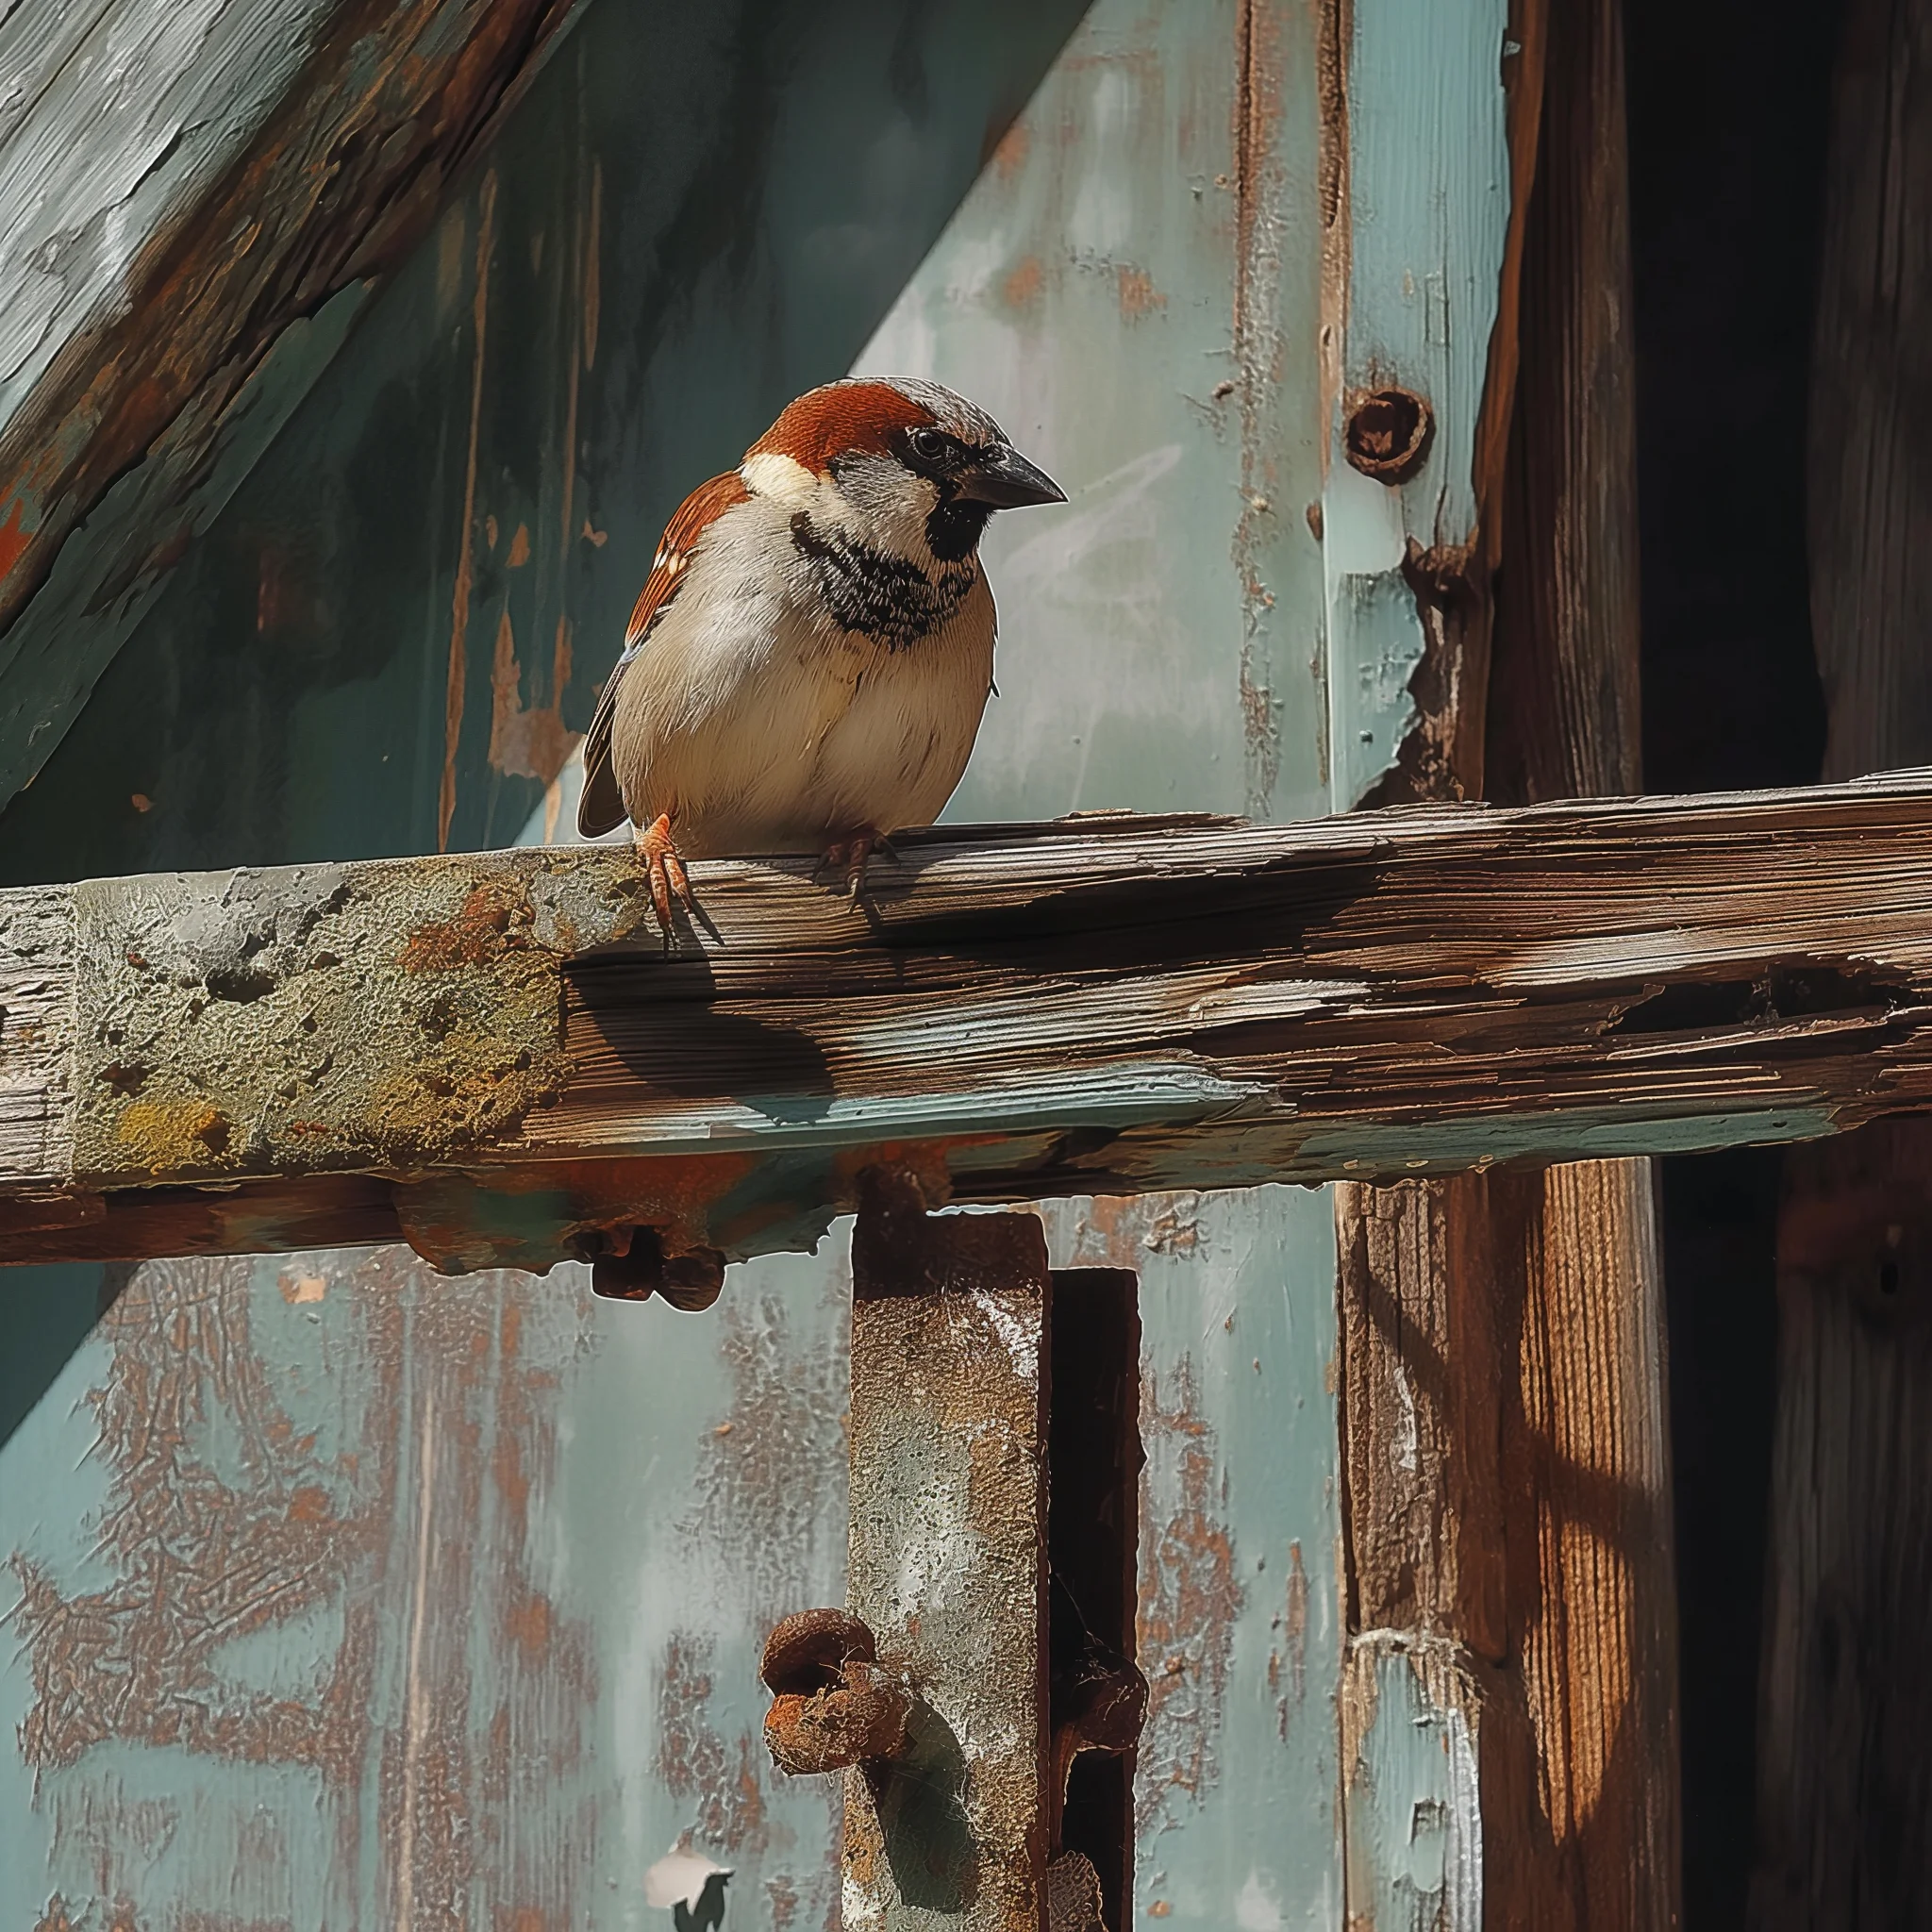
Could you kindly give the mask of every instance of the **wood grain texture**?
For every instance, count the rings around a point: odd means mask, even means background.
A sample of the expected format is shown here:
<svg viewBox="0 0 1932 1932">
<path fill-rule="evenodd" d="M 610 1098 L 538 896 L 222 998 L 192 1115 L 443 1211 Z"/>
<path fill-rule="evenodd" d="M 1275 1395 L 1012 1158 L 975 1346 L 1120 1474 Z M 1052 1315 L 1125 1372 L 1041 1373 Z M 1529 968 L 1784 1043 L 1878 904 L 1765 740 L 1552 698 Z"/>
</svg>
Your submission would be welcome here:
<svg viewBox="0 0 1932 1932">
<path fill-rule="evenodd" d="M 1678 1923 L 1674 1571 L 1670 1544 L 1659 1270 L 1650 1162 L 1624 1159 L 1338 1191 L 1352 1694 L 1388 1693 L 1398 1651 L 1450 1758 L 1468 1753 L 1479 1827 L 1474 1897 L 1449 1875 L 1424 1916 L 1380 1886 L 1375 1922 L 1604 1928 Z M 1500 540 L 1492 669 L 1445 695 L 1439 774 L 1411 758 L 1407 782 L 1445 790 L 1460 749 L 1462 785 L 1515 803 L 1635 786 L 1638 774 L 1638 603 L 1621 39 L 1617 8 L 1555 8 L 1546 32 L 1541 154 L 1522 252 L 1520 350 L 1505 500 L 1487 528 Z M 1491 615 L 1487 599 L 1463 610 L 1467 638 Z"/>
<path fill-rule="evenodd" d="M 72 1153 L 66 1071 L 72 1057 L 73 924 L 67 892 L 56 887 L 11 893 L 0 918 L 0 1188 L 13 1182 L 26 1185 L 69 1164 Z"/>
<path fill-rule="evenodd" d="M 1511 1565 L 1506 1589 L 1534 1758 L 1509 1766 L 1496 1749 L 1485 1760 L 1486 1817 L 1524 1851 L 1505 1860 L 1497 1924 L 1664 1928 L 1681 1921 L 1674 1565 L 1671 1521 L 1662 1276 L 1654 1164 L 1629 1161 L 1566 1164 L 1492 1192 L 1489 1224 L 1502 1283 L 1522 1255 L 1524 1293 L 1508 1475 L 1519 1530 L 1536 1524 L 1536 1562 Z M 1487 720 L 1490 795 L 1508 803 L 1635 788 L 1641 780 L 1641 623 L 1636 484 L 1635 390 L 1622 8 L 1610 0 L 1554 10 L 1547 42 L 1541 151 L 1524 255 L 1523 347 L 1506 506 L 1507 551 Z"/>
<path fill-rule="evenodd" d="M 1932 1888 L 1932 1770 L 1923 1744 L 1932 1680 L 1924 1637 L 1932 1576 L 1932 1491 L 1926 1448 L 1932 1407 L 1932 1140 L 1923 1121 L 1886 1123 L 1788 1158 L 1778 1230 L 1778 1395 L 1758 1735 L 1758 1840 L 1749 1904 L 1749 1924 L 1764 1932 L 1917 1923 Z"/>
<path fill-rule="evenodd" d="M 1507 532 L 1487 708 L 1486 797 L 1502 804 L 1637 791 L 1641 782 L 1640 583 L 1636 508 L 1635 377 L 1621 11 L 1594 1 L 1560 10 L 1550 25 L 1541 162 L 1529 213 L 1522 305 L 1520 370 L 1502 522 Z"/>
<path fill-rule="evenodd" d="M 302 334 L 334 295 L 393 266 L 434 216 L 439 197 L 570 13 L 571 0 L 447 0 L 421 7 L 382 0 L 208 0 L 169 8 L 67 7 L 28 0 L 7 19 L 0 71 L 11 83 L 0 119 L 0 226 L 8 267 L 0 320 L 0 656 L 10 699 L 0 710 L 0 795 L 11 796 L 48 755 L 106 661 L 83 647 L 80 678 L 58 660 L 75 650 L 72 622 L 56 637 L 18 622 L 76 530 L 118 486 L 130 513 L 108 518 L 89 538 L 112 553 L 90 564 L 89 619 L 107 616 L 164 575 L 224 496 L 203 488 L 232 429 L 231 408 L 286 336 Z M 297 391 L 325 364 L 326 352 L 303 358 Z M 113 622 L 89 625 L 111 649 L 124 633 Z"/>
<path fill-rule="evenodd" d="M 1807 537 L 1813 641 L 1828 708 L 1824 776 L 1848 776 L 1912 760 L 1932 741 L 1932 662 L 1924 644 L 1932 625 L 1932 477 L 1924 456 L 1932 426 L 1932 8 L 1918 0 L 1852 0 L 1846 8 L 1833 100 L 1809 402 Z"/>
<path fill-rule="evenodd" d="M 68 1164 L 13 1175 L 8 1191 L 92 1195 L 363 1172 L 392 1176 L 409 1238 L 452 1265 L 528 1264 L 575 1229 L 641 1220 L 744 1254 L 784 1247 L 849 1197 L 854 1172 L 884 1145 L 925 1146 L 974 1199 L 1456 1171 L 1495 1163 L 1806 1139 L 1932 1100 L 1932 779 L 1909 775 L 1881 784 L 1695 799 L 1401 809 L 1278 828 L 1122 818 L 909 839 L 862 914 L 808 877 L 809 861 L 714 861 L 695 874 L 711 930 L 659 951 L 630 856 L 596 847 L 174 876 L 70 888 L 77 956 L 64 995 L 79 1024 L 63 1068 L 0 1051 L 0 1077 L 26 1079 L 75 1147 Z"/>
<path fill-rule="evenodd" d="M 1932 1466 L 1924 1443 L 1932 1405 L 1922 1233 L 1932 1186 L 1927 1141 L 1916 1124 L 1862 1132 L 1829 1153 L 1789 1159 L 1778 1225 L 1779 1334 L 1766 1617 L 1760 1665 L 1757 1844 L 1748 1911 L 1757 1931 L 1910 1923 L 1923 1916 L 1932 1874 L 1932 1787 L 1922 1750 L 1932 1705 L 1924 1644 L 1926 1550 L 1932 1546 Z M 1901 753 L 1932 755 L 1932 673 L 1924 647 L 1932 614 L 1932 486 L 1922 453 L 1932 423 L 1932 7 L 1922 0 L 1856 0 L 1846 8 L 1833 97 L 1809 414 L 1808 540 L 1813 637 L 1827 703 L 1826 777 L 1867 771 Z"/>
</svg>

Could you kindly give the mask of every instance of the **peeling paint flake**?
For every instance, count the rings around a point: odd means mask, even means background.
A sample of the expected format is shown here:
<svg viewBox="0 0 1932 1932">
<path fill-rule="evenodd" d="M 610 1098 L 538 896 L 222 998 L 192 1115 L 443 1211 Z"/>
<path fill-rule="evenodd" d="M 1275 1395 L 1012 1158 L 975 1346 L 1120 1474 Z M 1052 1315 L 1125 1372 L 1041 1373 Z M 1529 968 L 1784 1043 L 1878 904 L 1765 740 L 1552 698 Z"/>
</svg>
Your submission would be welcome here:
<svg viewBox="0 0 1932 1932">
<path fill-rule="evenodd" d="M 1227 1481 L 1213 1424 L 1206 1417 L 1193 1361 L 1184 1356 L 1168 1377 L 1152 1376 L 1142 1387 L 1141 1431 L 1148 1463 L 1143 1473 L 1137 1657 L 1149 1684 L 1149 1703 L 1136 1775 L 1136 1834 L 1141 1842 L 1203 1803 L 1217 1780 L 1219 1745 L 1232 1654 L 1234 1624 L 1242 1604 L 1228 1511 Z"/>
</svg>

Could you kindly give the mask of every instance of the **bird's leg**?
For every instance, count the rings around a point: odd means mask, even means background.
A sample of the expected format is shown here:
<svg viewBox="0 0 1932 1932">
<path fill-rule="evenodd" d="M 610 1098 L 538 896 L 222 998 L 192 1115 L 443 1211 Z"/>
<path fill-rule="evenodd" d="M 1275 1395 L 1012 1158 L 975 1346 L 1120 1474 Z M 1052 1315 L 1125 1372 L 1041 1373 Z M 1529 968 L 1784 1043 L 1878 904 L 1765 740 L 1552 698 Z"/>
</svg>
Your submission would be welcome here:
<svg viewBox="0 0 1932 1932">
<path fill-rule="evenodd" d="M 863 889 L 870 858 L 874 853 L 881 851 L 896 862 L 900 857 L 885 834 L 872 826 L 841 839 L 836 838 L 828 843 L 817 872 L 834 871 L 843 874 L 847 899 L 856 900 Z"/>
<path fill-rule="evenodd" d="M 670 813 L 665 812 L 637 833 L 636 846 L 645 862 L 651 898 L 667 947 L 673 937 L 672 897 L 674 893 L 689 913 L 695 913 L 695 904 L 685 865 L 673 838 Z"/>
</svg>

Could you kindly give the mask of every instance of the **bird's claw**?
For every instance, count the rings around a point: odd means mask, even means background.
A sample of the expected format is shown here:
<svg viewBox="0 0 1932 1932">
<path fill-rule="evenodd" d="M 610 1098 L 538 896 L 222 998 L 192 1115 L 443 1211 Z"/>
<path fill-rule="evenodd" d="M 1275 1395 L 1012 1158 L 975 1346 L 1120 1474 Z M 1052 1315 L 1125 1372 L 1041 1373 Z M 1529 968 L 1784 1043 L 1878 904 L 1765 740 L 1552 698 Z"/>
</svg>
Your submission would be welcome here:
<svg viewBox="0 0 1932 1932">
<path fill-rule="evenodd" d="M 833 841 L 826 848 L 813 876 L 819 876 L 829 871 L 843 874 L 844 897 L 855 902 L 863 890 L 870 859 L 874 853 L 882 852 L 895 863 L 900 863 L 900 856 L 886 835 L 874 829 L 869 829 L 845 839 Z"/>
<path fill-rule="evenodd" d="M 695 915 L 696 906 L 685 863 L 675 843 L 669 813 L 664 813 L 640 833 L 637 848 L 644 859 L 651 899 L 667 950 L 674 940 L 673 897 L 691 914 Z"/>
</svg>

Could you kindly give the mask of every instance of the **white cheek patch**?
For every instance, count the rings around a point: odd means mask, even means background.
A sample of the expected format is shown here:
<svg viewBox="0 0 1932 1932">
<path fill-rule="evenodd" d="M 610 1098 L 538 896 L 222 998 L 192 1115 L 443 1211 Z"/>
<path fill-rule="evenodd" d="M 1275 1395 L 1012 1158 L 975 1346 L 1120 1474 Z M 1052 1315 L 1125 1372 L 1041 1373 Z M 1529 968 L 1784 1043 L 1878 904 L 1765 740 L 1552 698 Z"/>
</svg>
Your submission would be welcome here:
<svg viewBox="0 0 1932 1932">
<path fill-rule="evenodd" d="M 820 491 L 820 480 L 810 470 L 791 457 L 776 452 L 762 452 L 745 458 L 740 475 L 749 490 L 791 509 L 811 508 Z"/>
</svg>

